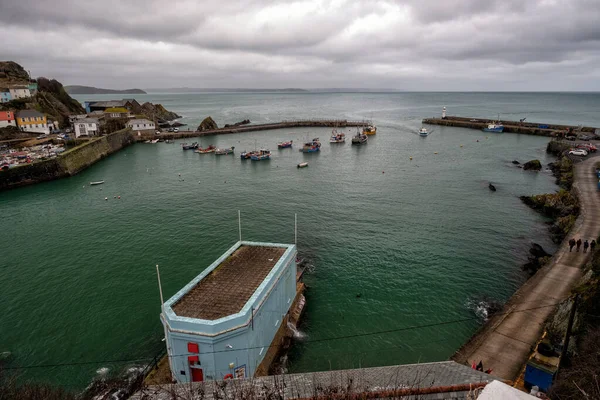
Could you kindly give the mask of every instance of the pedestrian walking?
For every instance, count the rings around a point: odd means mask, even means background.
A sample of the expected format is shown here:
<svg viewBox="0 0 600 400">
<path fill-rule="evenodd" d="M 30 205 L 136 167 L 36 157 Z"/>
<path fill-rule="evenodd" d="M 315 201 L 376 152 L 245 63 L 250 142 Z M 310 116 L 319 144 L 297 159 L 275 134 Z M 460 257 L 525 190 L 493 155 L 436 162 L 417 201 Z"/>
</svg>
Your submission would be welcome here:
<svg viewBox="0 0 600 400">
<path fill-rule="evenodd" d="M 583 252 L 586 253 L 589 246 L 589 243 L 587 239 L 586 239 L 584 243 L 584 248 Z"/>
<path fill-rule="evenodd" d="M 578 248 L 576 250 L 578 253 L 581 246 L 582 242 L 580 238 L 579 238 L 576 243 L 576 247 Z"/>
<path fill-rule="evenodd" d="M 590 252 L 594 252 L 595 247 L 596 245 L 596 241 L 594 240 L 592 240 L 590 244 Z"/>
<path fill-rule="evenodd" d="M 569 241 L 569 245 L 570 251 L 571 253 L 573 248 L 576 244 L 576 242 L 574 238 L 571 238 Z"/>
</svg>

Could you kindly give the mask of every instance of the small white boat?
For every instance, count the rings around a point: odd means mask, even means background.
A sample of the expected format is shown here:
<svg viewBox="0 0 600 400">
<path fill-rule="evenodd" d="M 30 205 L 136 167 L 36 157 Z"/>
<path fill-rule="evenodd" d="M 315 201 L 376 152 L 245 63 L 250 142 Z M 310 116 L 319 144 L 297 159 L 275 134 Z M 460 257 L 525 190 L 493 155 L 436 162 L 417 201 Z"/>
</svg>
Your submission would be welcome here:
<svg viewBox="0 0 600 400">
<path fill-rule="evenodd" d="M 158 141 L 161 139 L 154 139 L 156 140 L 152 140 L 149 142 L 153 144 L 158 143 Z"/>
<path fill-rule="evenodd" d="M 99 185 L 104 183 L 103 179 L 102 181 L 100 181 L 90 182 L 90 186 Z"/>
<path fill-rule="evenodd" d="M 303 163 L 299 163 L 297 166 L 297 168 L 303 168 L 308 167 L 308 162 L 301 162 Z"/>
<path fill-rule="evenodd" d="M 419 132 L 419 135 L 422 136 L 428 136 L 429 134 L 428 130 L 426 128 L 422 127 Z"/>
</svg>

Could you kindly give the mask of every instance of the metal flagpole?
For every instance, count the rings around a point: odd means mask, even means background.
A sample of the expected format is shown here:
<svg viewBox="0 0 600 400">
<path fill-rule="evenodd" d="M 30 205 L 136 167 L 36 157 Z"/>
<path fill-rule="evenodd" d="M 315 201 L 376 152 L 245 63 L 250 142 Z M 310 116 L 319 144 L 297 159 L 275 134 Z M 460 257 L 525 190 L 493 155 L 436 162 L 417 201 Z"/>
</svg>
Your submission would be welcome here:
<svg viewBox="0 0 600 400">
<path fill-rule="evenodd" d="M 161 282 L 159 269 L 159 265 L 157 263 L 156 268 L 157 276 L 160 296 L 161 304 L 161 309 L 162 317 L 164 321 L 163 325 L 164 331 L 164 337 L 166 344 L 167 349 L 167 353 L 168 363 L 172 374 L 173 369 L 171 357 L 172 353 L 170 345 L 167 334 L 167 323 L 166 316 L 164 308 L 164 301 Z"/>
<path fill-rule="evenodd" d="M 297 246 L 297 213 L 295 213 L 295 243 Z"/>
<path fill-rule="evenodd" d="M 239 232 L 239 240 L 241 243 L 242 239 L 242 235 L 241 220 L 241 212 L 242 211 L 238 210 L 238 214 Z"/>
</svg>

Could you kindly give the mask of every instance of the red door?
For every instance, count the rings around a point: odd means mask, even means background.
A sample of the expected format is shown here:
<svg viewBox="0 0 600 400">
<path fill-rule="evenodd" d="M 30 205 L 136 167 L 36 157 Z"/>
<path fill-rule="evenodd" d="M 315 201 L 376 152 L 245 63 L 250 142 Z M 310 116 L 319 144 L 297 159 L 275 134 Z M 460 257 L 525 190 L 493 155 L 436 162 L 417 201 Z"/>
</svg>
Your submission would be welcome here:
<svg viewBox="0 0 600 400">
<path fill-rule="evenodd" d="M 191 368 L 192 382 L 202 382 L 203 380 L 203 370 L 200 368 Z"/>
</svg>

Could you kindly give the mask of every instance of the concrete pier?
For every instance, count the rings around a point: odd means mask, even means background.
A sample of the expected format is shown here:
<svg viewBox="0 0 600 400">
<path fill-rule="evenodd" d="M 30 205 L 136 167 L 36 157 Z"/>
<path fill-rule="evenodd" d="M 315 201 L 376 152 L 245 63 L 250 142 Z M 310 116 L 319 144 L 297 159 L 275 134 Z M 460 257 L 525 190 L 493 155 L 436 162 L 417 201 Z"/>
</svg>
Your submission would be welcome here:
<svg viewBox="0 0 600 400">
<path fill-rule="evenodd" d="M 190 131 L 168 132 L 163 132 L 157 135 L 153 133 L 144 133 L 136 139 L 139 141 L 144 141 L 153 138 L 172 139 L 198 137 L 214 135 L 242 133 L 256 131 L 280 129 L 288 128 L 325 127 L 337 128 L 352 127 L 361 127 L 368 126 L 370 122 L 364 121 L 355 121 L 327 119 L 321 120 L 286 120 L 274 123 L 249 125 L 233 126 L 211 130 L 201 131 Z"/>
<path fill-rule="evenodd" d="M 527 122 L 502 120 L 498 121 L 504 126 L 504 132 L 513 133 L 517 133 L 550 137 L 565 133 L 570 129 L 574 132 L 592 134 L 598 130 L 594 127 L 576 126 Z M 426 118 L 422 120 L 423 124 L 458 127 L 482 130 L 494 121 L 490 119 L 470 118 L 466 117 L 448 116 L 445 118 Z"/>
</svg>

